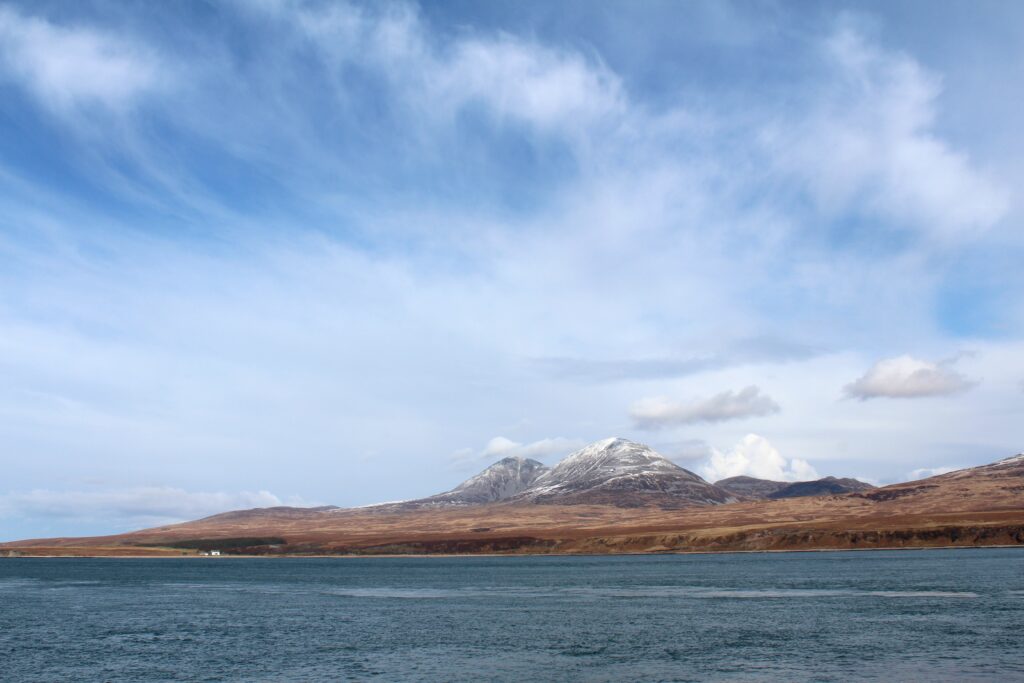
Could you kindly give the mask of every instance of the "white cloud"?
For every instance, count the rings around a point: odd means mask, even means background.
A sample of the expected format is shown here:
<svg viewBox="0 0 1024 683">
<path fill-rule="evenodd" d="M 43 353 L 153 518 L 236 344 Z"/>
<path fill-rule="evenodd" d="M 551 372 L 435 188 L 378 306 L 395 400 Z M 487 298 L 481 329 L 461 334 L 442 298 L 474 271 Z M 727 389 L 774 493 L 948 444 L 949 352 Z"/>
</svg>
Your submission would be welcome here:
<svg viewBox="0 0 1024 683">
<path fill-rule="evenodd" d="M 714 422 L 769 415 L 779 412 L 779 405 L 769 396 L 765 394 L 756 386 L 749 386 L 738 392 L 726 391 L 705 399 L 688 402 L 677 402 L 664 397 L 643 398 L 631 407 L 630 414 L 640 429 L 659 429 L 676 425 Z"/>
<path fill-rule="evenodd" d="M 150 51 L 105 32 L 79 27 L 67 27 L 51 23 L 44 19 L 24 16 L 11 8 L 0 6 L 0 67 L 29 90 L 46 106 L 54 110 L 65 112 L 82 105 L 99 104 L 115 109 L 123 108 L 143 93 L 157 87 L 162 77 L 160 65 Z"/>
<path fill-rule="evenodd" d="M 848 396 L 864 400 L 881 397 L 896 398 L 913 398 L 946 395 L 962 392 L 973 386 L 973 382 L 951 368 L 949 361 L 934 363 L 904 355 L 897 357 L 880 360 L 861 377 L 844 388 Z"/>
<path fill-rule="evenodd" d="M 735 476 L 745 476 L 778 481 L 804 481 L 818 478 L 817 472 L 807 461 L 797 458 L 787 459 L 764 437 L 754 434 L 748 434 L 728 452 L 713 450 L 708 463 L 701 468 L 701 475 L 711 482 Z"/>
<path fill-rule="evenodd" d="M 544 128 L 572 128 L 593 123 L 604 116 L 621 113 L 624 108 L 619 80 L 615 75 L 598 65 L 589 65 L 576 53 L 563 53 L 510 37 L 502 37 L 495 40 L 472 39 L 458 43 L 447 60 L 439 63 L 432 78 L 455 108 L 474 102 L 486 104 L 497 116 L 522 120 Z"/>
<path fill-rule="evenodd" d="M 906 54 L 887 52 L 869 42 L 847 21 L 825 42 L 824 56 L 834 70 L 832 80 L 822 90 L 821 100 L 812 106 L 810 114 L 794 127 L 770 127 L 765 138 L 784 169 L 801 179 L 822 208 L 836 213 L 850 209 L 866 211 L 945 239 L 974 234 L 988 228 L 1003 217 L 1009 207 L 1008 191 L 932 131 L 939 96 L 942 90 L 941 80 Z"/>
<path fill-rule="evenodd" d="M 912 481 L 948 473 L 955 471 L 960 468 L 945 466 L 930 468 L 921 468 L 911 471 L 908 476 L 908 480 Z"/>
<path fill-rule="evenodd" d="M 618 117 L 628 109 L 620 78 L 602 64 L 584 59 L 578 52 L 561 50 L 504 33 L 488 36 L 468 32 L 441 46 L 435 46 L 415 7 L 406 3 L 368 9 L 338 3 L 323 7 L 295 4 L 271 3 L 258 8 L 291 23 L 334 65 L 356 64 L 376 70 L 405 102 L 424 116 L 452 116 L 468 106 L 481 105 L 498 120 L 512 120 L 571 135 L 607 117 Z"/>
<path fill-rule="evenodd" d="M 453 460 L 459 463 L 475 463 L 485 461 L 489 464 L 507 457 L 518 457 L 542 460 L 551 456 L 563 456 L 586 445 L 582 440 L 559 437 L 543 439 L 525 444 L 517 442 L 502 436 L 498 436 L 489 440 L 482 450 L 462 449 L 454 454 Z"/>
<path fill-rule="evenodd" d="M 280 506 L 284 504 L 280 498 L 267 491 L 230 493 L 220 492 L 192 492 L 170 487 L 136 487 L 116 490 L 84 491 L 59 491 L 40 489 L 0 496 L 0 510 L 4 515 L 38 518 L 115 521 L 130 526 L 153 525 L 192 520 L 228 511 L 251 508 Z M 289 504 L 304 505 L 303 501 L 293 500 Z"/>
</svg>

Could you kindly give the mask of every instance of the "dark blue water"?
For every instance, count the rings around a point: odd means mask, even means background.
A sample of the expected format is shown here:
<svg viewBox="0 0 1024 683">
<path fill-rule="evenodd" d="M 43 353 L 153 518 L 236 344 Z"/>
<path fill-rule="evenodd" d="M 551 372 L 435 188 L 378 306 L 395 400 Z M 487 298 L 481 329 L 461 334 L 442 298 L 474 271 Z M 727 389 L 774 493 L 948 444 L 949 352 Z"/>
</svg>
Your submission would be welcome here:
<svg viewBox="0 0 1024 683">
<path fill-rule="evenodd" d="M 0 679 L 6 681 L 130 681 L 499 680 L 685 681 L 694 680 L 1024 680 L 1024 549 L 611 557 L 264 559 L 0 559 Z"/>
</svg>

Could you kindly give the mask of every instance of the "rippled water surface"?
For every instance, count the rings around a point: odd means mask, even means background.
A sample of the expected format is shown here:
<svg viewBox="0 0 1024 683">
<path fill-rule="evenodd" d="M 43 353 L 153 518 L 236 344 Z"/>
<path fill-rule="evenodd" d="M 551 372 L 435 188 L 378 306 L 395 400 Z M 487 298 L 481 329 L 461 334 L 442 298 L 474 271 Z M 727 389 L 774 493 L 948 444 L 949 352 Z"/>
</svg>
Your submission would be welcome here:
<svg viewBox="0 0 1024 683">
<path fill-rule="evenodd" d="M 695 680 L 1024 680 L 1024 549 L 613 557 L 262 559 L 0 559 L 0 681 L 123 681 L 490 680 L 686 681 Z"/>
</svg>

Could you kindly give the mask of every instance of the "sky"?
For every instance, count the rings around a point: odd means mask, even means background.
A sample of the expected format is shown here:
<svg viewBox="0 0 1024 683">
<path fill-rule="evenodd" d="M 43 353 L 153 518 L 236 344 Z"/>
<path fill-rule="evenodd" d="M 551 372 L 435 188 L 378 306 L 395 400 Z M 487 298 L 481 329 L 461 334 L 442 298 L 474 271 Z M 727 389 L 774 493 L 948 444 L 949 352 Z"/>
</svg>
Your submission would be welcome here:
<svg viewBox="0 0 1024 683">
<path fill-rule="evenodd" d="M 0 539 L 117 532 L 247 507 L 284 504 L 353 506 L 437 494 L 509 454 L 553 462 L 588 442 L 615 435 L 640 441 L 709 480 L 742 474 L 790 481 L 832 475 L 889 483 L 998 460 L 1024 450 L 1024 135 L 1024 4 L 1011 2 L 409 2 L 355 4 L 288 0 L 153 3 L 0 1 Z"/>
</svg>

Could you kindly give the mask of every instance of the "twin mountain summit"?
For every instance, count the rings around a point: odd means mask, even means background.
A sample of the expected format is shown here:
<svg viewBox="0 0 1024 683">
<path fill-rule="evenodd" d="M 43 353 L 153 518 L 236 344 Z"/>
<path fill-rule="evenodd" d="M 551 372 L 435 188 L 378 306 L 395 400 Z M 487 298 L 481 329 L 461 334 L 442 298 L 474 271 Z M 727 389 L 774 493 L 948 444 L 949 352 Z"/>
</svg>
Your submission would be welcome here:
<svg viewBox="0 0 1024 683">
<path fill-rule="evenodd" d="M 739 476 L 710 483 L 694 473 L 681 467 L 645 445 L 620 438 L 608 438 L 591 444 L 571 454 L 550 468 L 535 460 L 519 457 L 504 458 L 450 491 L 426 498 L 397 504 L 408 507 L 455 505 L 479 505 L 500 502 L 523 502 L 565 504 L 607 504 L 627 507 L 654 504 L 666 507 L 688 507 L 694 505 L 714 505 L 749 500 L 773 499 L 866 491 L 874 487 L 856 479 L 828 477 L 813 481 L 790 483 Z"/>
</svg>

